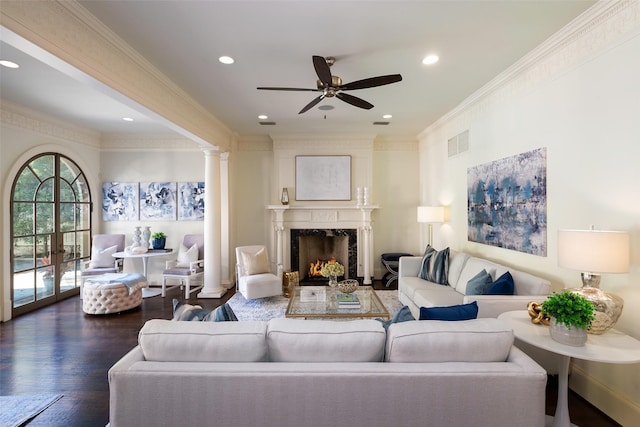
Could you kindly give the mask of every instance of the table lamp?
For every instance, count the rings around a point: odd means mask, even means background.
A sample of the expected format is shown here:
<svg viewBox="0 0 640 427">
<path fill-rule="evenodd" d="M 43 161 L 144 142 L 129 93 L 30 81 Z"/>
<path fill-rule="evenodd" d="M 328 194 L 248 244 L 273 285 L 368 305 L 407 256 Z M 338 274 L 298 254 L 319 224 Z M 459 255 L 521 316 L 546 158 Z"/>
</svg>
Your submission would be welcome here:
<svg viewBox="0 0 640 427">
<path fill-rule="evenodd" d="M 621 314 L 623 306 L 623 299 L 616 295 L 605 292 L 599 288 L 601 278 L 600 273 L 625 273 L 629 271 L 629 233 L 620 231 L 576 230 L 558 230 L 558 266 L 565 268 L 581 271 L 582 287 L 569 289 L 585 297 L 594 303 L 596 308 L 595 319 L 589 332 L 593 334 L 600 334 L 604 333 L 613 327 Z"/>
<path fill-rule="evenodd" d="M 428 223 L 428 232 L 429 230 L 428 244 L 432 246 L 432 238 L 433 234 L 432 223 L 440 223 L 444 222 L 445 217 L 444 206 L 431 207 L 433 206 L 419 206 L 417 209 L 417 222 L 422 223 Z"/>
</svg>

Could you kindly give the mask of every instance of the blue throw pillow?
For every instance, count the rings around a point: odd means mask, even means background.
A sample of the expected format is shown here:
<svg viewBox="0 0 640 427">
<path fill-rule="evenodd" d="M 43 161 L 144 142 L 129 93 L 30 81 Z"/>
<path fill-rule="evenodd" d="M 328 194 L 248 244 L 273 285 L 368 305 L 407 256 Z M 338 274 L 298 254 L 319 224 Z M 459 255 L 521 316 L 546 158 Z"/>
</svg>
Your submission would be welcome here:
<svg viewBox="0 0 640 427">
<path fill-rule="evenodd" d="M 204 309 L 198 305 L 185 304 L 176 299 L 173 299 L 173 305 L 174 311 L 173 320 L 180 321 L 210 321 L 214 322 L 229 321 L 236 321 L 238 320 L 230 306 L 226 303 L 212 310 Z"/>
<path fill-rule="evenodd" d="M 398 323 L 407 321 L 411 321 L 415 320 L 408 306 L 404 306 L 396 312 L 389 320 L 376 319 L 382 322 L 384 328 L 387 329 L 391 323 Z"/>
<path fill-rule="evenodd" d="M 476 319 L 477 318 L 478 310 L 477 302 L 473 301 L 472 303 L 445 307 L 420 307 L 420 316 L 419 320 L 433 320 L 456 321 Z"/>
<path fill-rule="evenodd" d="M 467 295 L 482 295 L 486 293 L 489 288 L 493 283 L 491 275 L 484 269 L 466 283 L 467 285 L 465 293 Z"/>
<path fill-rule="evenodd" d="M 515 287 L 513 279 L 510 273 L 507 270 L 503 275 L 496 279 L 486 292 L 485 295 L 514 295 Z"/>
<path fill-rule="evenodd" d="M 447 248 L 441 251 L 437 251 L 432 247 L 429 244 L 426 249 L 423 257 L 419 275 L 420 278 L 428 281 L 444 285 L 448 285 L 448 279 L 449 257 L 450 250 Z"/>
</svg>

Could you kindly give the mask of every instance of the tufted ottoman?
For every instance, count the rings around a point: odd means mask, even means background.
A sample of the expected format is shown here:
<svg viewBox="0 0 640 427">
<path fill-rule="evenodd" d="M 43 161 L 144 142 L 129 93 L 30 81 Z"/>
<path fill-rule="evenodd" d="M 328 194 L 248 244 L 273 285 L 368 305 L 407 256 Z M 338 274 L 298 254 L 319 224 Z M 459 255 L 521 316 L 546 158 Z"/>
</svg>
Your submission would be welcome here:
<svg viewBox="0 0 640 427">
<path fill-rule="evenodd" d="M 83 287 L 83 311 L 88 314 L 104 314 L 115 313 L 134 308 L 140 305 L 142 301 L 142 289 L 148 285 L 141 274 L 130 284 L 126 285 L 123 279 L 109 275 L 104 275 L 87 279 Z M 129 281 L 131 276 L 135 276 L 128 273 Z"/>
</svg>

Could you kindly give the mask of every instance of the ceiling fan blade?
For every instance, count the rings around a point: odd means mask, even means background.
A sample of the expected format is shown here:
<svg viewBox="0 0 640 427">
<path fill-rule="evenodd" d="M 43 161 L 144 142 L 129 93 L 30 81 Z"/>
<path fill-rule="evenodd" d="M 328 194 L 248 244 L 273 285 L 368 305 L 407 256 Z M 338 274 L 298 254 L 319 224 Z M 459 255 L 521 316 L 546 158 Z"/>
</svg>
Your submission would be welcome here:
<svg viewBox="0 0 640 427">
<path fill-rule="evenodd" d="M 302 114 L 304 113 L 320 102 L 325 96 L 325 94 L 324 93 L 319 96 L 315 98 L 302 109 L 298 114 Z"/>
<path fill-rule="evenodd" d="M 375 106 L 366 101 L 360 98 L 344 93 L 337 93 L 335 96 L 343 101 L 360 108 L 369 110 Z"/>
<path fill-rule="evenodd" d="M 317 89 L 300 88 L 280 87 L 257 87 L 258 90 L 264 90 L 285 91 L 311 91 L 316 92 L 319 90 Z"/>
<path fill-rule="evenodd" d="M 324 85 L 326 87 L 330 86 L 332 81 L 332 77 L 331 73 L 330 68 L 325 58 L 320 56 L 314 55 L 313 58 L 313 62 L 316 73 L 319 79 Z"/>
<path fill-rule="evenodd" d="M 373 77 L 352 82 L 342 85 L 337 89 L 344 90 L 353 90 L 362 89 L 380 86 L 394 83 L 398 82 L 402 80 L 402 76 L 399 74 L 394 74 L 392 75 L 388 75 Z"/>
</svg>

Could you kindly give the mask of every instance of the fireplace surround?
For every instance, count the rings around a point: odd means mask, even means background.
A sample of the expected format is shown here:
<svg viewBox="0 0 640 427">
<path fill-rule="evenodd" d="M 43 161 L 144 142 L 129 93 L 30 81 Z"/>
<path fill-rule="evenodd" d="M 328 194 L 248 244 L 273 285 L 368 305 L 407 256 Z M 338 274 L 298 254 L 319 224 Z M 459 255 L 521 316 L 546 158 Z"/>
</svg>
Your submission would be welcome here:
<svg viewBox="0 0 640 427">
<path fill-rule="evenodd" d="M 352 205 L 334 206 L 323 205 L 305 206 L 291 205 L 272 205 L 265 207 L 272 212 L 272 225 L 271 246 L 277 262 L 282 265 L 285 271 L 299 271 L 301 281 L 306 275 L 308 265 L 301 266 L 300 256 L 293 253 L 294 246 L 299 245 L 299 237 L 330 237 L 335 238 L 346 237 L 346 243 L 329 242 L 325 245 L 343 245 L 348 249 L 340 249 L 340 254 L 326 253 L 321 256 L 335 256 L 337 260 L 345 265 L 345 278 L 355 279 L 360 277 L 365 285 L 370 285 L 373 274 L 373 251 L 372 230 L 373 226 L 372 215 L 373 211 L 379 207 L 375 205 L 359 206 Z M 296 253 L 300 252 L 298 246 Z"/>
</svg>

